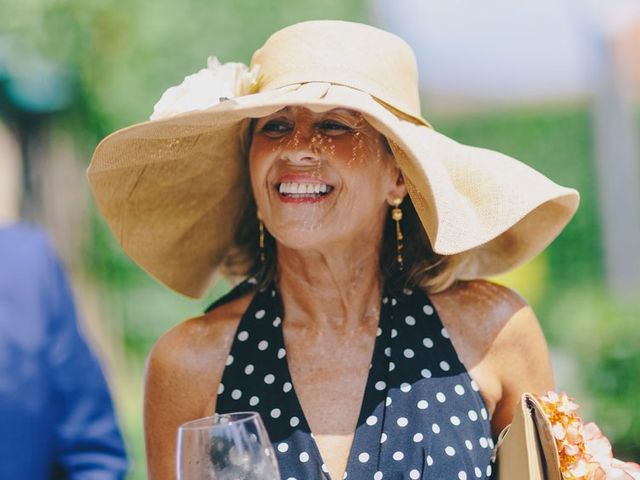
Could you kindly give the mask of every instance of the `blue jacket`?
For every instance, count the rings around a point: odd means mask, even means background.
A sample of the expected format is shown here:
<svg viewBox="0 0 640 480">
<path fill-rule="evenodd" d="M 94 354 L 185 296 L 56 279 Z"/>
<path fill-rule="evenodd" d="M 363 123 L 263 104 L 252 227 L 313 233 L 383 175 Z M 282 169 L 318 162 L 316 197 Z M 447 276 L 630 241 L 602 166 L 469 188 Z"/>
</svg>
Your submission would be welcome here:
<svg viewBox="0 0 640 480">
<path fill-rule="evenodd" d="M 45 234 L 35 226 L 20 224 L 11 226 L 0 226 L 0 479 L 17 480 L 63 479 L 82 480 L 122 479 L 128 464 L 123 442 L 115 417 L 109 391 L 99 364 L 79 332 L 73 300 L 62 268 Z"/>
</svg>

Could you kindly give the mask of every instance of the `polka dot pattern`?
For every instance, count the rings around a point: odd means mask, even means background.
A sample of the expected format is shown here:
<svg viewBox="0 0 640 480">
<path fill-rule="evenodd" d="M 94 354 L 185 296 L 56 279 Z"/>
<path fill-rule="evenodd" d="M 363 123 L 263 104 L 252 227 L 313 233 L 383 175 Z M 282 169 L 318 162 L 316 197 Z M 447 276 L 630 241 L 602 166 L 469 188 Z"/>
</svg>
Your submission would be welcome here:
<svg viewBox="0 0 640 480">
<path fill-rule="evenodd" d="M 491 461 L 494 445 L 491 437 L 490 418 L 477 384 L 471 378 L 461 362 L 439 317 L 428 297 L 420 290 L 395 292 L 385 289 L 381 303 L 381 313 L 364 397 L 344 478 L 383 480 L 389 478 L 425 479 L 430 478 L 465 479 L 490 478 L 493 471 Z M 209 309 L 250 292 L 256 292 L 238 327 L 218 390 L 216 413 L 252 410 L 260 413 L 275 450 L 283 479 L 330 478 L 297 396 L 290 374 L 282 329 L 286 322 L 279 292 L 275 284 L 259 291 L 255 281 L 246 280 Z"/>
</svg>

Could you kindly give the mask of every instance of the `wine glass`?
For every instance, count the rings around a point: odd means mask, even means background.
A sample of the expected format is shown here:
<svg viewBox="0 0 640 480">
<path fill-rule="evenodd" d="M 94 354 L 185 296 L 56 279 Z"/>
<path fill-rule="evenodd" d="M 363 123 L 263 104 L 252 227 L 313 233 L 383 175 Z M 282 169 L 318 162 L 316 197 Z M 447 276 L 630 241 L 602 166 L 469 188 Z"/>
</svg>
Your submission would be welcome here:
<svg viewBox="0 0 640 480">
<path fill-rule="evenodd" d="M 178 430 L 177 469 L 177 480 L 281 480 L 275 454 L 260 415 L 255 412 L 239 412 L 212 416 L 190 421 L 180 426 Z"/>
</svg>

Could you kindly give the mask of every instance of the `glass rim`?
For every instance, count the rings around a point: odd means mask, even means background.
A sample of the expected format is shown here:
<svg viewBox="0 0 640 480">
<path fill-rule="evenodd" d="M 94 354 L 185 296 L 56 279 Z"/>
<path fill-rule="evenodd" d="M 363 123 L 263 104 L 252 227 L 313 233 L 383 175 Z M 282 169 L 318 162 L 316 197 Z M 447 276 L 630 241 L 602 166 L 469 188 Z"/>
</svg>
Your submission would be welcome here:
<svg viewBox="0 0 640 480">
<path fill-rule="evenodd" d="M 223 426 L 234 424 L 242 423 L 254 420 L 261 417 L 257 411 L 243 411 L 241 412 L 237 412 L 221 414 L 217 414 L 188 421 L 179 426 L 179 430 L 185 430 L 206 428 L 210 428 L 218 425 Z M 236 419 L 231 419 L 225 423 L 220 423 L 216 420 L 222 417 L 241 417 Z"/>
</svg>

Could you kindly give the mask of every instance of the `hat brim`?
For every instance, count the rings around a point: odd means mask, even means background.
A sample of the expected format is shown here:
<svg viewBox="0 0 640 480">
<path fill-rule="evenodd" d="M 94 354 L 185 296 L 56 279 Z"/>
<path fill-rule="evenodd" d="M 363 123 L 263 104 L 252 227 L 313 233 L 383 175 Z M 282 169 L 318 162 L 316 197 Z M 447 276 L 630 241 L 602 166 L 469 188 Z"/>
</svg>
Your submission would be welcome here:
<svg viewBox="0 0 640 480">
<path fill-rule="evenodd" d="M 576 190 L 558 185 L 527 165 L 511 157 L 491 150 L 463 145 L 410 118 L 394 112 L 367 93 L 345 86 L 319 82 L 310 82 L 230 99 L 208 109 L 181 114 L 170 118 L 142 123 L 117 131 L 103 140 L 95 150 L 88 172 L 89 180 L 99 208 L 125 252 L 149 274 L 170 288 L 190 297 L 200 297 L 209 286 L 219 264 L 231 245 L 234 228 L 250 191 L 246 162 L 241 160 L 244 151 L 243 128 L 246 119 L 263 117 L 287 106 L 304 106 L 316 112 L 341 107 L 361 112 L 370 123 L 388 139 L 403 175 L 411 198 L 435 252 L 444 255 L 463 255 L 458 278 L 469 279 L 499 274 L 528 261 L 546 247 L 563 229 L 578 208 L 579 196 Z"/>
</svg>

